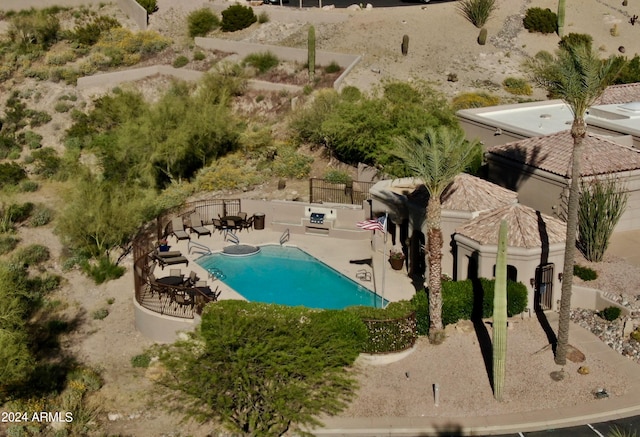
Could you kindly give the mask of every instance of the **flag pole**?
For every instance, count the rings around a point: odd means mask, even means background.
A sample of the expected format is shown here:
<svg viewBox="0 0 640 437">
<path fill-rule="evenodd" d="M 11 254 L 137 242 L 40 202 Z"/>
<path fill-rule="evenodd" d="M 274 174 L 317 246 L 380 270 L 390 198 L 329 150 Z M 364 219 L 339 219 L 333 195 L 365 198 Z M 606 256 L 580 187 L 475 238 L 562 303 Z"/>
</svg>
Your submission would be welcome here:
<svg viewBox="0 0 640 437">
<path fill-rule="evenodd" d="M 384 308 L 385 274 L 386 270 L 385 263 L 385 257 L 387 238 L 387 228 L 388 212 L 385 212 L 385 218 L 383 226 L 383 235 L 384 235 L 383 239 L 382 262 L 382 274 L 381 295 L 382 299 L 381 300 L 381 308 Z"/>
</svg>

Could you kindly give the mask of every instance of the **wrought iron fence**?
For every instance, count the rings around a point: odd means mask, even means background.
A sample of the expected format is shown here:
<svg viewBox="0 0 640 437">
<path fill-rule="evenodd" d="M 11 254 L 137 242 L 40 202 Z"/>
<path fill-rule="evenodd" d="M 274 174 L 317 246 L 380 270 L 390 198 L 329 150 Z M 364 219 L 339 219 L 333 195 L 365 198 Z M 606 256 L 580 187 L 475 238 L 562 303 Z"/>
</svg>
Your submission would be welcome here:
<svg viewBox="0 0 640 437">
<path fill-rule="evenodd" d="M 328 182 L 326 179 L 310 178 L 310 203 L 329 203 L 352 204 L 356 205 L 361 204 L 370 197 L 369 191 L 375 182 L 353 181 L 349 183 L 338 183 Z"/>
</svg>

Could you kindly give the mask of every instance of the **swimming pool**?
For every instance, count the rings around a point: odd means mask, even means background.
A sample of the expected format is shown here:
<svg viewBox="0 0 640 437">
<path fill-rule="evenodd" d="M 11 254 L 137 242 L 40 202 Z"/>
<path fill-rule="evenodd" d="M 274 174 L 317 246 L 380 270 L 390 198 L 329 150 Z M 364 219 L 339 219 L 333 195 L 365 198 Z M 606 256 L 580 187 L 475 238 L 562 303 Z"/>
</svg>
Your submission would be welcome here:
<svg viewBox="0 0 640 437">
<path fill-rule="evenodd" d="M 199 258 L 196 262 L 208 271 L 221 275 L 221 280 L 249 301 L 280 304 L 294 306 L 302 305 L 310 308 L 339 309 L 354 305 L 380 307 L 388 302 L 377 295 L 298 248 L 270 245 L 260 247 L 260 252 L 250 256 L 229 256 L 217 253 Z"/>
</svg>

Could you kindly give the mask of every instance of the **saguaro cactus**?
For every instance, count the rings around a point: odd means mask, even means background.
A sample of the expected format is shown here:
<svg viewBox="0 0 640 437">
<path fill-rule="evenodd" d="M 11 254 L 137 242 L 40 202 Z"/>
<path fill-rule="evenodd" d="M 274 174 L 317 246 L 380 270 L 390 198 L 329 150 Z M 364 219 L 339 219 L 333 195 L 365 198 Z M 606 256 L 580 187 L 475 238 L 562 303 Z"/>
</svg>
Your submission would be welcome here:
<svg viewBox="0 0 640 437">
<path fill-rule="evenodd" d="M 312 83 L 315 79 L 315 54 L 316 56 L 315 49 L 315 29 L 313 25 L 309 27 L 308 34 L 308 63 L 309 81 Z"/>
<path fill-rule="evenodd" d="M 484 45 L 486 44 L 487 34 L 488 33 L 486 28 L 482 27 L 479 33 L 479 35 L 477 41 L 479 45 Z"/>
<path fill-rule="evenodd" d="M 508 231 L 506 221 L 503 219 L 500 225 L 496 266 L 496 273 L 493 308 L 493 374 L 494 396 L 498 401 L 502 401 L 502 397 L 505 378 L 507 335 L 507 259 L 507 235 Z"/>
<path fill-rule="evenodd" d="M 405 34 L 402 39 L 401 50 L 402 53 L 405 57 L 408 53 L 409 37 L 409 36 Z"/>
<path fill-rule="evenodd" d="M 558 35 L 561 39 L 563 36 L 564 25 L 565 17 L 565 0 L 558 0 L 557 24 L 558 31 Z"/>
</svg>

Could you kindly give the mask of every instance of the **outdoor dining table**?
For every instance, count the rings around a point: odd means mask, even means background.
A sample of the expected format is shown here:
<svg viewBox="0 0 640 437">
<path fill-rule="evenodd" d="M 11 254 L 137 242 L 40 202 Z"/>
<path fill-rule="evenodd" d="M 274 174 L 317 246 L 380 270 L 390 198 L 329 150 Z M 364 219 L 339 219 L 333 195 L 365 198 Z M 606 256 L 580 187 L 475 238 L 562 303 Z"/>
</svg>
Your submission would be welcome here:
<svg viewBox="0 0 640 437">
<path fill-rule="evenodd" d="M 227 228 L 236 229 L 241 229 L 244 221 L 240 216 L 236 216 L 230 215 L 228 216 L 220 217 L 221 222 L 222 220 L 223 225 L 227 227 Z"/>
<path fill-rule="evenodd" d="M 181 276 L 165 276 L 167 277 L 162 277 L 157 279 L 157 282 L 164 285 L 175 286 L 182 285 L 184 282 L 184 278 Z"/>
</svg>

